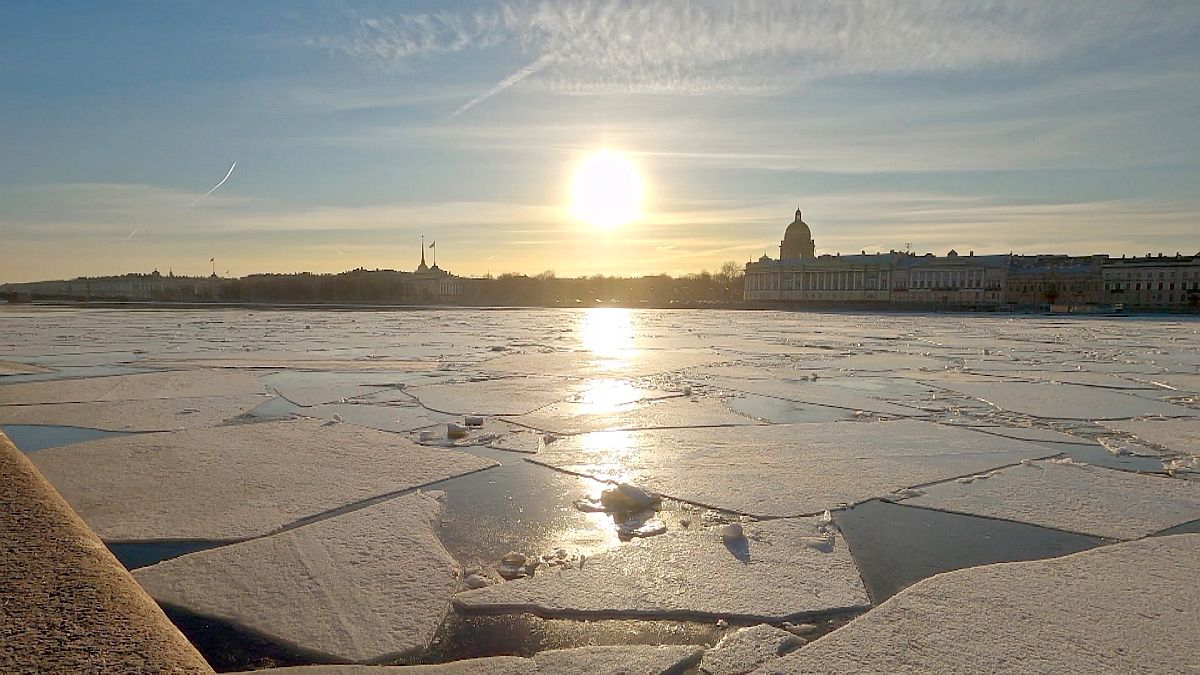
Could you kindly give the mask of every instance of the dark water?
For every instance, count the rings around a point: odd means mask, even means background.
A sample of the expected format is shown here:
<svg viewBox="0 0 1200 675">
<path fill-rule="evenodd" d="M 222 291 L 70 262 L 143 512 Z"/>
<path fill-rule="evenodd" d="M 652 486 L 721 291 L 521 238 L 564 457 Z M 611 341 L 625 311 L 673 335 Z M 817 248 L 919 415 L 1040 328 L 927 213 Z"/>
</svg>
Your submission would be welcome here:
<svg viewBox="0 0 1200 675">
<path fill-rule="evenodd" d="M 129 570 L 145 567 L 173 558 L 222 545 L 225 542 L 196 540 L 185 541 L 105 543 L 107 547 L 122 564 Z"/>
<path fill-rule="evenodd" d="M 213 669 L 219 672 L 230 672 L 268 668 L 324 663 L 318 656 L 297 651 L 282 645 L 260 634 L 243 629 L 218 619 L 196 615 L 175 607 L 163 605 L 162 609 L 167 616 L 197 649 Z"/>
<path fill-rule="evenodd" d="M 833 512 L 835 520 L 844 533 L 873 601 L 879 603 L 915 582 L 941 572 L 992 563 L 1050 558 L 1086 550 L 1109 542 L 1101 538 L 1064 532 L 1015 522 L 983 518 L 877 501 L 869 501 L 844 511 Z"/>
<path fill-rule="evenodd" d="M 1197 519 L 1160 531 L 1151 536 L 1165 536 L 1169 535 L 1191 533 L 1200 534 L 1200 519 Z"/>
<path fill-rule="evenodd" d="M 1087 445 L 1061 444 L 1060 448 L 1064 454 L 1079 462 L 1114 469 L 1134 472 L 1157 473 L 1165 473 L 1164 464 L 1160 458 L 1131 455 L 1115 455 L 1100 445 Z"/>
<path fill-rule="evenodd" d="M 118 436 L 131 435 L 127 432 L 118 432 L 78 427 L 43 425 L 5 425 L 0 428 L 20 450 L 26 453 L 83 442 Z"/>
</svg>

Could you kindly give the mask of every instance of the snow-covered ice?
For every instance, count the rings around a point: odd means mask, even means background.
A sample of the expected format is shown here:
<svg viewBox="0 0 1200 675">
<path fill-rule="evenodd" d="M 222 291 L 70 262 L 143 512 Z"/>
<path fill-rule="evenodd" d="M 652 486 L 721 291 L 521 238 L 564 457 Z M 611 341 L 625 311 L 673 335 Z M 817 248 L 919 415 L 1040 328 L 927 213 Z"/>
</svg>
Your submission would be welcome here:
<svg viewBox="0 0 1200 675">
<path fill-rule="evenodd" d="M 682 672 L 700 656 L 702 648 L 697 646 L 679 645 L 630 645 L 626 646 L 593 646 L 541 651 L 531 657 L 501 656 L 467 659 L 438 664 L 403 666 L 324 665 L 271 669 L 272 675 L 540 675 L 664 675 Z"/>
<path fill-rule="evenodd" d="M 134 571 L 135 578 L 156 600 L 202 616 L 217 618 L 257 632 L 296 649 L 339 660 L 371 662 L 420 650 L 429 643 L 448 609 L 450 598 L 458 583 L 459 568 L 431 529 L 440 511 L 439 493 L 418 492 L 266 537 L 194 553 Z"/>
<path fill-rule="evenodd" d="M 201 369 L 195 370 L 173 371 L 43 382 L 23 383 L 0 386 L 0 405 L 27 405 L 41 403 L 62 403 L 136 401 L 167 399 L 211 398 L 265 393 L 264 384 L 249 374 L 239 372 Z"/>
<path fill-rule="evenodd" d="M 629 482 L 658 493 L 683 500 L 759 516 L 784 516 L 808 514 L 889 494 L 895 490 L 986 470 L 1061 452 L 1053 447 L 923 421 L 903 420 L 888 422 L 844 422 L 699 429 L 668 429 L 649 431 L 608 431 L 561 438 L 529 460 L 605 480 Z"/>
<path fill-rule="evenodd" d="M 581 568 L 541 572 L 531 577 L 457 594 L 455 604 L 467 610 L 494 612 L 531 612 L 545 616 L 696 617 L 700 616 L 778 620 L 797 614 L 820 613 L 863 607 L 870 603 L 854 560 L 840 534 L 828 534 L 829 547 L 805 546 L 806 539 L 827 537 L 820 523 L 807 519 L 784 519 L 744 524 L 746 536 L 742 541 L 726 542 L 715 529 L 696 528 L 629 542 L 613 550 L 588 557 Z"/>
<path fill-rule="evenodd" d="M 1182 418 L 1178 419 L 1144 419 L 1102 422 L 1103 427 L 1130 434 L 1142 440 L 1164 448 L 1169 452 L 1184 455 L 1200 455 L 1200 418 Z"/>
<path fill-rule="evenodd" d="M 986 479 L 963 482 L 953 481 L 925 487 L 922 495 L 905 500 L 904 504 L 1029 523 L 1047 527 L 1116 539 L 1135 539 L 1200 517 L 1200 483 L 1152 475 L 1144 475 L 1075 463 L 1050 460 L 1018 465 L 989 474 Z"/>
<path fill-rule="evenodd" d="M 707 675 L 741 675 L 751 672 L 761 665 L 793 651 L 805 644 L 806 640 L 786 630 L 765 624 L 740 629 L 725 635 L 716 646 L 704 652 L 699 670 Z"/>
<path fill-rule="evenodd" d="M 521 376 L 511 376 L 452 383 L 408 387 L 407 392 L 417 398 L 425 407 L 445 413 L 456 414 L 521 415 L 566 398 L 579 386 L 560 378 Z"/>
<path fill-rule="evenodd" d="M 915 584 L 842 628 L 754 671 L 761 675 L 783 673 L 944 672 L 1064 673 L 1073 672 L 1192 672 L 1196 665 L 1196 626 L 1200 624 L 1200 597 L 1193 590 L 1200 573 L 1200 535 L 1184 534 L 1106 546 L 1056 559 L 988 565 L 938 575 Z"/>
<path fill-rule="evenodd" d="M 1178 406 L 1117 391 L 1079 385 L 1009 382 L 962 382 L 958 383 L 942 383 L 946 388 L 988 403 L 1002 410 L 1044 418 L 1071 420 L 1100 420 L 1123 419 L 1149 415 L 1173 417 L 1196 416 L 1197 412 Z"/>
<path fill-rule="evenodd" d="M 76 403 L 58 403 L 23 405 L 0 405 L 0 424 L 50 425 L 92 428 L 111 431 L 146 432 L 204 428 L 213 427 L 243 415 L 272 399 L 263 395 L 244 394 L 199 398 L 156 398 L 144 400 L 105 401 Z"/>
<path fill-rule="evenodd" d="M 326 427 L 314 420 L 294 420 L 105 439 L 39 451 L 31 456 L 38 468 L 104 541 L 183 539 L 230 540 L 262 535 L 300 519 L 359 501 L 423 485 L 497 465 L 492 460 L 448 449 L 422 447 L 401 436 L 344 424 Z"/>
</svg>

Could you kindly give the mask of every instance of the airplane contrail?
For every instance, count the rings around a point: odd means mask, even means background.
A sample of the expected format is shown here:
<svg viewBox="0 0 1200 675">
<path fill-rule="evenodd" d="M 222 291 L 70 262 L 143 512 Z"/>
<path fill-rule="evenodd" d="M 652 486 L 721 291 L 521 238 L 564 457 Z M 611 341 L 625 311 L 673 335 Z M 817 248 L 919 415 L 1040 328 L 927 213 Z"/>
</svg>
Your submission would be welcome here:
<svg viewBox="0 0 1200 675">
<path fill-rule="evenodd" d="M 229 178 L 233 172 L 236 165 L 236 161 L 234 161 L 223 178 L 207 192 L 199 197 L 190 204 L 188 208 L 194 207 L 198 203 L 223 185 Z"/>
<path fill-rule="evenodd" d="M 469 101 L 449 115 L 449 119 L 454 119 L 478 104 L 514 85 L 545 67 L 553 60 L 554 54 L 546 54 L 503 80 L 484 93 Z"/>
<path fill-rule="evenodd" d="M 122 241 L 126 242 L 130 240 L 138 231 L 138 229 L 135 229 Z"/>
</svg>

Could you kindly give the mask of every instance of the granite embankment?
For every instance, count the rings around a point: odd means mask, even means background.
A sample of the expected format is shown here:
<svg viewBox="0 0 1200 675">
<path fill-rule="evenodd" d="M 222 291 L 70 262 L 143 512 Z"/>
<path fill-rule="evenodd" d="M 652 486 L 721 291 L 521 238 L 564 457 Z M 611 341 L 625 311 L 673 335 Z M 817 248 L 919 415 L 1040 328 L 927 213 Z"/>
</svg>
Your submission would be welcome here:
<svg viewBox="0 0 1200 675">
<path fill-rule="evenodd" d="M 64 500 L 4 434 L 0 432 L 0 673 L 48 672 L 211 673 L 212 669 Z"/>
</svg>

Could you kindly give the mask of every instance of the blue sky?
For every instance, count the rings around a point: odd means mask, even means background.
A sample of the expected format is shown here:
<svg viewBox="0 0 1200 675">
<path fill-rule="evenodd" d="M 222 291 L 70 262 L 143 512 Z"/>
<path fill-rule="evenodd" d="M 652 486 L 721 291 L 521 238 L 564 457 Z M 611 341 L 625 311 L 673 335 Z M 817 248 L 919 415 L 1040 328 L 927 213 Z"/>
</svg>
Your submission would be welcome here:
<svg viewBox="0 0 1200 675">
<path fill-rule="evenodd" d="M 1192 1 L 978 2 L 564 2 L 546 3 L 5 2 L 0 11 L 0 282 L 173 268 L 176 273 L 206 274 L 210 256 L 228 273 L 414 267 L 421 235 L 438 242 L 439 263 L 457 273 L 686 273 L 773 252 L 798 203 L 821 252 L 903 249 L 1135 254 L 1200 250 L 1200 3 Z M 630 154 L 641 169 L 647 193 L 642 219 L 609 232 L 572 220 L 565 205 L 572 168 L 588 153 L 607 146 Z M 235 172 L 214 194 L 193 204 L 237 161 Z"/>
</svg>

